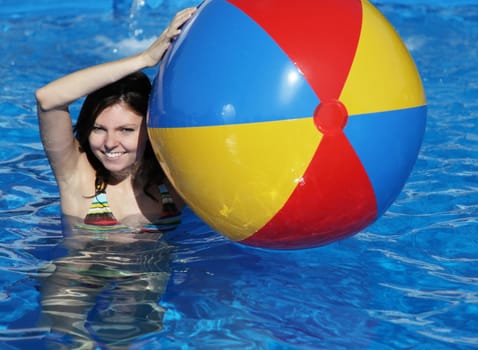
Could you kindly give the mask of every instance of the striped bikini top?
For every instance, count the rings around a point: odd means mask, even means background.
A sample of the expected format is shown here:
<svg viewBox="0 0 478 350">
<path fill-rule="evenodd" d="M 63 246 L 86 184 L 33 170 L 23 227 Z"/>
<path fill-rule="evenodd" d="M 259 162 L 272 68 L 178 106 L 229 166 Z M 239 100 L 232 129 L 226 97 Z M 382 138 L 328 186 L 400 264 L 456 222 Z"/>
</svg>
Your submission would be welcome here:
<svg viewBox="0 0 478 350">
<path fill-rule="evenodd" d="M 104 190 L 99 192 L 94 196 L 87 214 L 82 224 L 76 226 L 79 228 L 97 231 L 129 232 L 133 231 L 131 228 L 120 223 L 114 216 L 110 208 L 106 194 Z M 180 222 L 180 213 L 177 209 L 172 198 L 164 184 L 159 186 L 164 215 L 154 222 L 146 225 L 139 229 L 139 232 L 162 232 L 174 229 Z"/>
</svg>

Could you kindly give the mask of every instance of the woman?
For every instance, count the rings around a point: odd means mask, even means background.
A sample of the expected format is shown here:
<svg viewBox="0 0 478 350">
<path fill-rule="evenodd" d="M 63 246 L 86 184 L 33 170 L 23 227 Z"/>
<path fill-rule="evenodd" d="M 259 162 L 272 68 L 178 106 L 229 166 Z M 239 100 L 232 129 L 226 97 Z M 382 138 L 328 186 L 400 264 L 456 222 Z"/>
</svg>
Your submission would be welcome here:
<svg viewBox="0 0 478 350">
<path fill-rule="evenodd" d="M 63 77 L 43 87 L 36 92 L 41 138 L 59 187 L 62 212 L 67 219 L 63 242 L 59 248 L 63 255 L 53 262 L 55 268 L 41 280 L 42 324 L 51 327 L 51 342 L 62 341 L 65 336 L 72 347 L 85 349 L 102 348 L 126 348 L 137 338 L 161 329 L 164 310 L 157 304 L 169 278 L 169 252 L 171 248 L 161 237 L 161 232 L 175 227 L 182 202 L 167 182 L 148 142 L 145 119 L 151 85 L 146 75 L 138 71 L 158 64 L 174 38 L 179 34 L 181 25 L 193 15 L 195 8 L 180 11 L 158 39 L 145 51 L 130 57 L 85 69 Z M 74 132 L 68 107 L 72 102 L 86 95 Z"/>
<path fill-rule="evenodd" d="M 75 220 L 74 224 L 97 225 L 117 225 L 139 231 L 176 214 L 172 209 L 171 202 L 181 207 L 182 201 L 167 182 L 153 154 L 148 140 L 145 119 L 150 88 L 150 83 L 146 76 L 138 71 L 158 64 L 174 38 L 180 33 L 180 28 L 193 14 L 196 8 L 188 8 L 178 13 L 168 27 L 150 47 L 141 53 L 122 59 L 84 69 L 61 78 L 36 91 L 41 138 L 59 187 L 62 211 L 65 216 Z M 87 94 L 76 127 L 76 138 L 72 131 L 72 125 L 68 105 Z M 163 180 L 171 197 L 167 196 L 160 188 Z"/>
</svg>

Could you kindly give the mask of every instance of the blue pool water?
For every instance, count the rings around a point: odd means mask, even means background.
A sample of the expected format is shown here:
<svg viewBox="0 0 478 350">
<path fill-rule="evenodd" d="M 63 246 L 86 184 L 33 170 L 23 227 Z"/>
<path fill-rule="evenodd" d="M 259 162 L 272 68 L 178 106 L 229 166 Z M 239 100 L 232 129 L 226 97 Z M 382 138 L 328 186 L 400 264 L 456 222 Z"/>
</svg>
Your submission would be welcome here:
<svg viewBox="0 0 478 350">
<path fill-rule="evenodd" d="M 428 122 L 424 143 L 412 175 L 396 202 L 378 222 L 353 237 L 320 248 L 283 252 L 254 249 L 235 244 L 212 231 L 188 210 L 179 229 L 153 244 L 139 240 L 127 243 L 95 240 L 86 235 L 71 237 L 62 231 L 57 190 L 39 140 L 33 92 L 39 86 L 70 71 L 133 53 L 146 46 L 179 8 L 200 3 L 192 0 L 102 1 L 0 0 L 0 77 L 0 283 L 0 349 L 79 348 L 158 349 L 478 349 L 478 122 L 478 7 L 475 0 L 379 0 L 373 1 L 400 32 L 422 75 L 429 105 Z M 86 261 L 96 267 L 85 272 L 78 267 Z M 45 310 L 52 311 L 49 322 L 45 322 Z M 114 274 L 122 264 L 122 275 Z M 79 107 L 76 103 L 71 110 L 75 114 Z"/>
</svg>

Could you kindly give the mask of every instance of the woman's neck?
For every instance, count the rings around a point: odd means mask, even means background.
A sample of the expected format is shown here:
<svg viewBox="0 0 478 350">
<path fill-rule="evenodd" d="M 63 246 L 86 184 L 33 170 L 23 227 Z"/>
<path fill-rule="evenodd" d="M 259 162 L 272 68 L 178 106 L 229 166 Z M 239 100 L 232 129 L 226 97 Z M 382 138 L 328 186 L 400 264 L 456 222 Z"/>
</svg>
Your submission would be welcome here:
<svg viewBox="0 0 478 350">
<path fill-rule="evenodd" d="M 133 185 L 137 185 L 140 182 L 138 176 L 140 171 L 139 171 L 141 166 L 141 162 L 138 161 L 133 165 L 129 168 L 122 171 L 117 172 L 109 174 L 108 183 L 114 186 L 122 183 L 124 184 L 129 182 Z"/>
</svg>

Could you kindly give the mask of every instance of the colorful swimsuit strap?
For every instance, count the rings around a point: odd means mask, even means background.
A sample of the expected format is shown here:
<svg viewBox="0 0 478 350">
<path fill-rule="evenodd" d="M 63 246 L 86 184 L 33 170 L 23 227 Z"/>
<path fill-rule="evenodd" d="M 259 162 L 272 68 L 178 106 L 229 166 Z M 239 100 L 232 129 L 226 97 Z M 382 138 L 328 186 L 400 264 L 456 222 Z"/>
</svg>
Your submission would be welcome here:
<svg viewBox="0 0 478 350">
<path fill-rule="evenodd" d="M 110 208 L 107 197 L 104 191 L 96 194 L 92 201 L 89 209 L 84 221 L 85 224 L 103 226 L 107 226 L 118 225 L 119 221 L 115 218 Z"/>
<path fill-rule="evenodd" d="M 84 224 L 98 226 L 122 226 L 118 220 L 114 216 L 109 205 L 105 190 L 101 191 L 94 196 L 87 214 L 84 220 Z M 164 231 L 174 229 L 180 222 L 180 214 L 175 205 L 173 199 L 169 193 L 166 186 L 163 183 L 159 188 L 161 195 L 161 199 L 164 213 L 162 217 L 150 224 L 145 225 L 141 231 L 147 232 L 160 230 Z"/>
<path fill-rule="evenodd" d="M 181 218 L 180 213 L 176 207 L 174 201 L 167 188 L 163 183 L 159 187 L 163 209 L 163 213 L 162 217 L 156 220 L 150 224 L 144 225 L 141 231 L 144 232 L 166 231 L 171 230 L 175 228 L 180 224 Z"/>
</svg>

